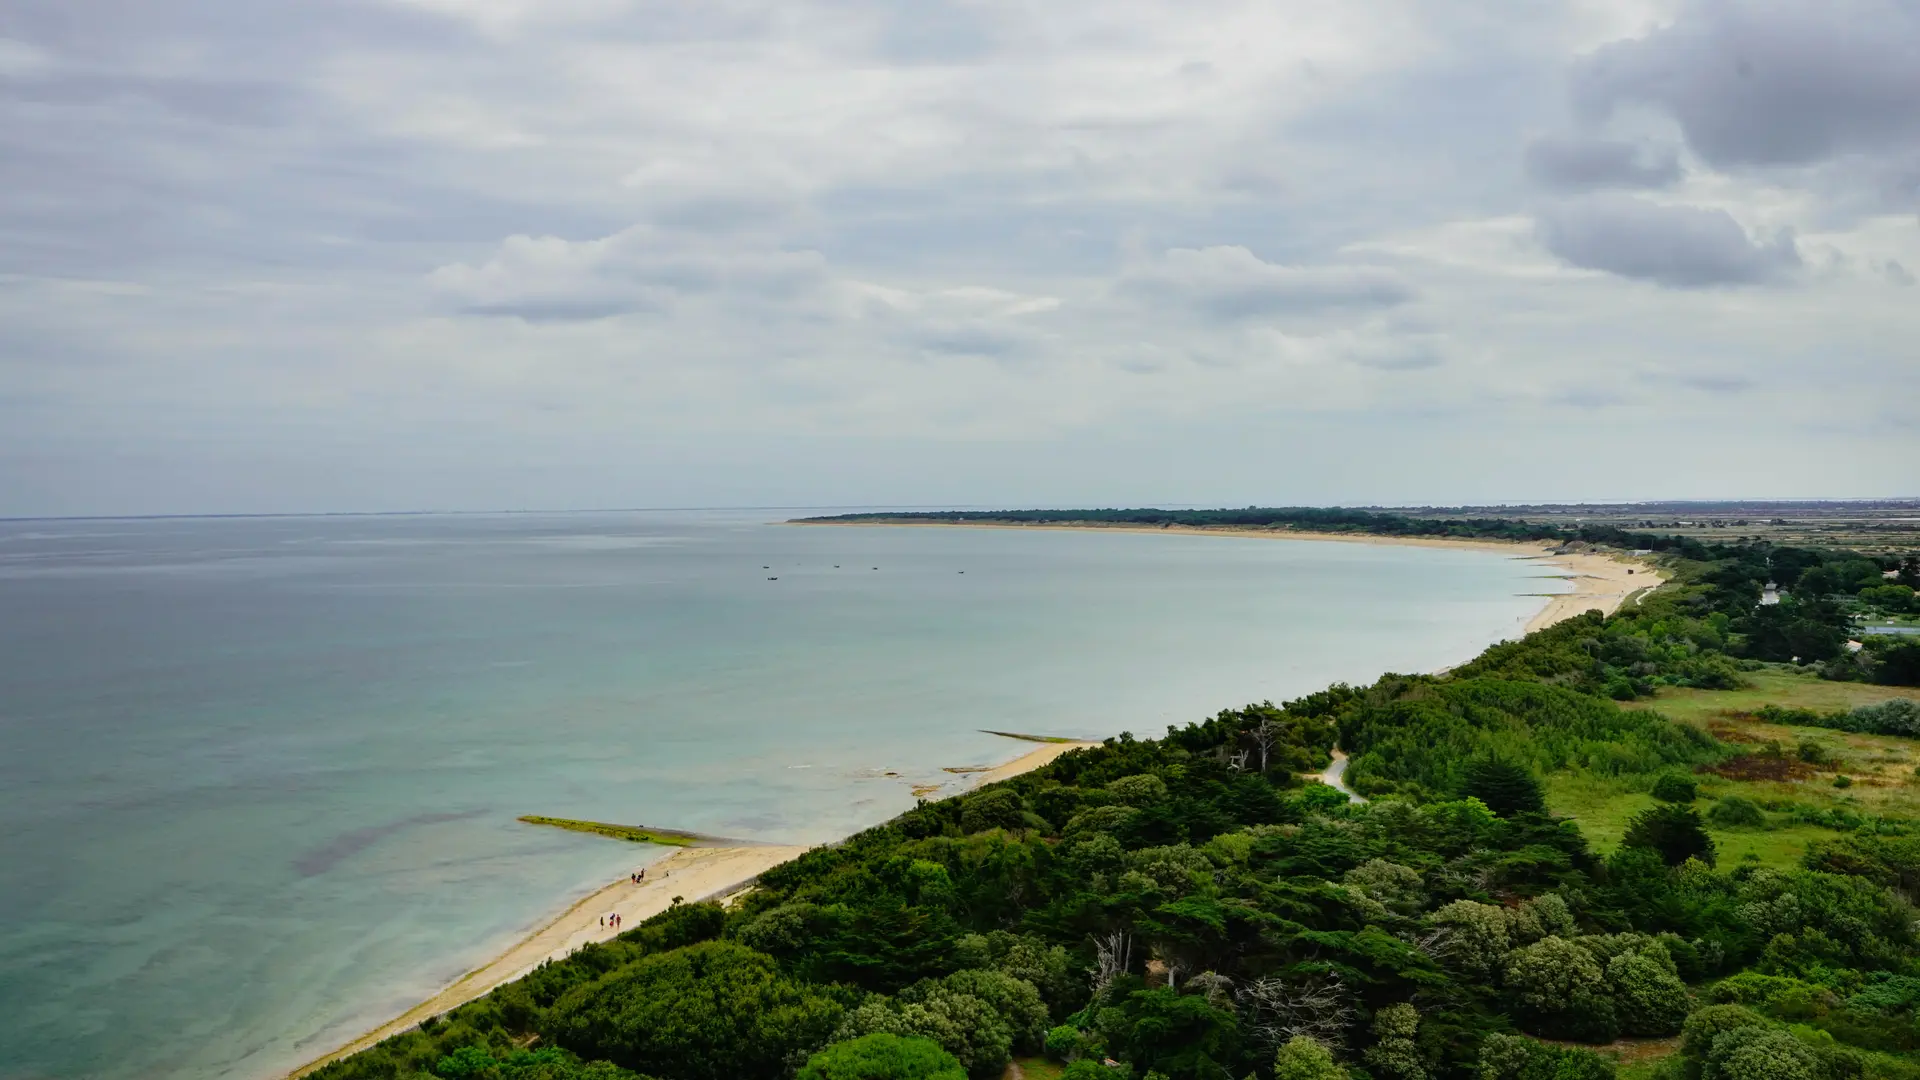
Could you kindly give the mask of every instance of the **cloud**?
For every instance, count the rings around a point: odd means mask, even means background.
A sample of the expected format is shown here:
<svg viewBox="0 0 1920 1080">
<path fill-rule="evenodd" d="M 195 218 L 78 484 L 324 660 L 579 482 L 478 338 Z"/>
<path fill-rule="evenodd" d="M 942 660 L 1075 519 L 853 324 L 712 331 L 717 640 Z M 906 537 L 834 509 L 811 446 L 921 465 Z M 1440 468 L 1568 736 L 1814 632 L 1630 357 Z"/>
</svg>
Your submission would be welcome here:
<svg viewBox="0 0 1920 1080">
<path fill-rule="evenodd" d="M 814 252 L 749 251 L 725 253 L 691 252 L 647 229 L 635 227 L 598 240 L 570 241 L 555 237 L 510 236 L 489 259 L 477 265 L 454 263 L 437 268 L 427 277 L 432 287 L 457 310 L 473 314 L 514 316 L 531 321 L 574 321 L 665 310 L 677 297 L 726 292 L 750 294 L 765 299 L 790 299 L 820 286 L 825 281 L 824 260 Z"/>
<path fill-rule="evenodd" d="M 1122 292 L 1140 301 L 1185 307 L 1219 318 L 1231 319 L 1308 314 L 1333 310 L 1381 308 L 1405 303 L 1416 297 L 1415 289 L 1403 276 L 1391 270 L 1361 266 L 1289 266 L 1265 262 L 1242 246 L 1219 246 L 1200 249 L 1171 249 L 1159 260 L 1130 270 L 1120 281 Z"/>
<path fill-rule="evenodd" d="M 1905 268 L 1920 270 L 1920 141 L 1907 121 L 1911 3 L 1663 0 L 1534 6 L 1250 0 L 1035 6 L 965 0 L 747 0 L 669 5 L 632 0 L 340 0 L 336 2 L 11 0 L 0 36 L 0 511 L 340 507 L 389 506 L 757 500 L 883 497 L 848 478 L 882 460 L 919 501 L 1026 491 L 1051 498 L 1208 498 L 1204 483 L 1313 498 L 1243 444 L 1168 435 L 1182 422 L 1264 436 L 1316 413 L 1353 448 L 1329 499 L 1388 497 L 1368 477 L 1470 477 L 1494 496 L 1536 474 L 1540 491 L 1570 474 L 1497 445 L 1537 411 L 1560 439 L 1609 439 L 1630 412 L 1579 413 L 1616 379 L 1634 395 L 1633 421 L 1716 445 L 1822 418 L 1844 431 L 1859 399 L 1920 398 L 1920 373 L 1903 350 L 1920 332 Z M 1759 454 L 1744 490 L 1817 490 L 1832 477 L 1896 488 L 1917 444 L 1876 433 L 1844 453 L 1796 452 L 1794 477 Z M 1736 411 L 1686 387 L 1731 371 L 1753 378 Z M 807 440 L 923 439 L 950 449 L 873 441 L 848 458 L 808 457 Z M 1108 451 L 1121 431 L 1160 480 L 1144 491 Z M 1593 483 L 1655 474 L 1595 461 Z M 1407 412 L 1454 418 L 1403 440 Z M 1657 386 L 1620 373 L 1621 358 L 1667 375 Z M 765 462 L 807 462 L 780 486 Z M 1031 456 L 1005 448 L 1042 436 L 1056 444 Z M 1697 454 L 1699 476 L 1737 465 Z M 1794 289 L 1699 288 L 1792 280 Z"/>
<path fill-rule="evenodd" d="M 1896 152 L 1909 150 L 1920 131 L 1920 7 L 1907 0 L 1757 0 L 1741 4 L 1718 0 L 1685 0 L 1673 22 L 1643 35 L 1601 47 L 1577 63 L 1573 72 L 1575 102 L 1589 118 L 1602 119 L 1623 105 L 1644 104 L 1666 111 L 1678 122 L 1691 148 L 1707 162 L 1721 168 L 1812 163 L 1845 152 Z"/>
<path fill-rule="evenodd" d="M 1726 210 L 1656 203 L 1636 197 L 1603 195 L 1552 204 L 1537 215 L 1538 235 L 1547 249 L 1573 265 L 1678 288 L 1755 284 L 1780 280 L 1800 266 L 1801 260 L 1792 236 L 1784 233 L 1770 242 L 1755 242 Z"/>
<path fill-rule="evenodd" d="M 1682 176 L 1677 153 L 1672 147 L 1658 147 L 1618 140 L 1570 137 L 1542 137 L 1529 142 L 1523 156 L 1528 175 L 1539 184 L 1555 189 L 1574 190 L 1609 187 L 1662 188 L 1675 184 Z"/>
</svg>

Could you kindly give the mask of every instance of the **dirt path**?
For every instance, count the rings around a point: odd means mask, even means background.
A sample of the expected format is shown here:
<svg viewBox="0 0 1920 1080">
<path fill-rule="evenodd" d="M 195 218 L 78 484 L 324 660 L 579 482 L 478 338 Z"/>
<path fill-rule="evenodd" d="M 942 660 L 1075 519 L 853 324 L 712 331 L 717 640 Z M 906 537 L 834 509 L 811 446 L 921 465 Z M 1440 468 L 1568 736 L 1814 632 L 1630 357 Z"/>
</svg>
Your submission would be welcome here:
<svg viewBox="0 0 1920 1080">
<path fill-rule="evenodd" d="M 1360 804 L 1369 801 L 1345 785 L 1344 775 L 1349 763 L 1349 756 L 1336 747 L 1332 752 L 1332 759 L 1328 767 L 1320 773 L 1311 777 L 1346 794 L 1350 802 Z"/>
</svg>

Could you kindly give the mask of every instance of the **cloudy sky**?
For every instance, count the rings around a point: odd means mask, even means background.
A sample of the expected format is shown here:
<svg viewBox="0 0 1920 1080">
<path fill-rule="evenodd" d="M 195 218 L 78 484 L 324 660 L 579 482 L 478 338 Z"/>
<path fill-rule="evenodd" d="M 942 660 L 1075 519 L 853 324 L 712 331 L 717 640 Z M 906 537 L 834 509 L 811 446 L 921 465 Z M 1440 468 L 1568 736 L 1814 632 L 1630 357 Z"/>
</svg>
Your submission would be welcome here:
<svg viewBox="0 0 1920 1080">
<path fill-rule="evenodd" d="M 1405 502 L 1920 494 L 1920 0 L 1346 0 L 1030 3 L 883 0 L 0 0 L 0 514 L 719 505 Z"/>
</svg>

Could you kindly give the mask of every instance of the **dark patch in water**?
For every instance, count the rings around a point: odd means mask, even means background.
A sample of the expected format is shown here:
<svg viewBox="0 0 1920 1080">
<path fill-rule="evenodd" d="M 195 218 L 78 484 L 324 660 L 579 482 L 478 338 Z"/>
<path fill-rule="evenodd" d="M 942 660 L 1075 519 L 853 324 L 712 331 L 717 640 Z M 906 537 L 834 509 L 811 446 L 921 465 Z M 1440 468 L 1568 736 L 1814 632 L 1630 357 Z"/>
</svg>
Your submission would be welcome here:
<svg viewBox="0 0 1920 1080">
<path fill-rule="evenodd" d="M 293 866 L 300 877 L 312 877 L 326 872 L 348 858 L 387 837 L 413 827 L 459 820 L 479 816 L 482 811 L 466 811 L 453 813 L 433 813 L 417 815 L 389 823 L 362 828 L 345 834 L 295 860 Z"/>
</svg>

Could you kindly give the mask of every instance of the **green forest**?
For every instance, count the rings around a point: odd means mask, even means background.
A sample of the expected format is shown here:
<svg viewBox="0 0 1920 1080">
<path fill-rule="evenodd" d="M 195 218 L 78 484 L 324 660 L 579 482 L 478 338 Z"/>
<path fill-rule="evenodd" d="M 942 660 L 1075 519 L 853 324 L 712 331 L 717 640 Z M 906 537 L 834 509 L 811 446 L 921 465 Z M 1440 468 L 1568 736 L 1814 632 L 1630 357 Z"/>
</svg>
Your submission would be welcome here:
<svg viewBox="0 0 1920 1080">
<path fill-rule="evenodd" d="M 1622 536 L 1618 546 L 1655 550 L 1671 581 L 1611 618 L 1594 612 L 1494 648 L 1444 675 L 1404 675 L 1231 710 L 1143 739 L 1126 733 L 1022 776 L 934 803 L 776 868 L 727 905 L 685 904 L 315 1074 L 324 1080 L 628 1080 L 989 1080 L 1007 1075 L 1113 1080 L 1920 1080 L 1920 781 L 1909 746 L 1920 733 L 1920 705 L 1888 687 L 1919 682 L 1920 639 L 1857 638 L 1853 621 L 1912 570 L 1832 552 Z M 1346 780 L 1366 801 L 1300 777 L 1325 765 L 1336 744 L 1351 757 Z"/>
</svg>

